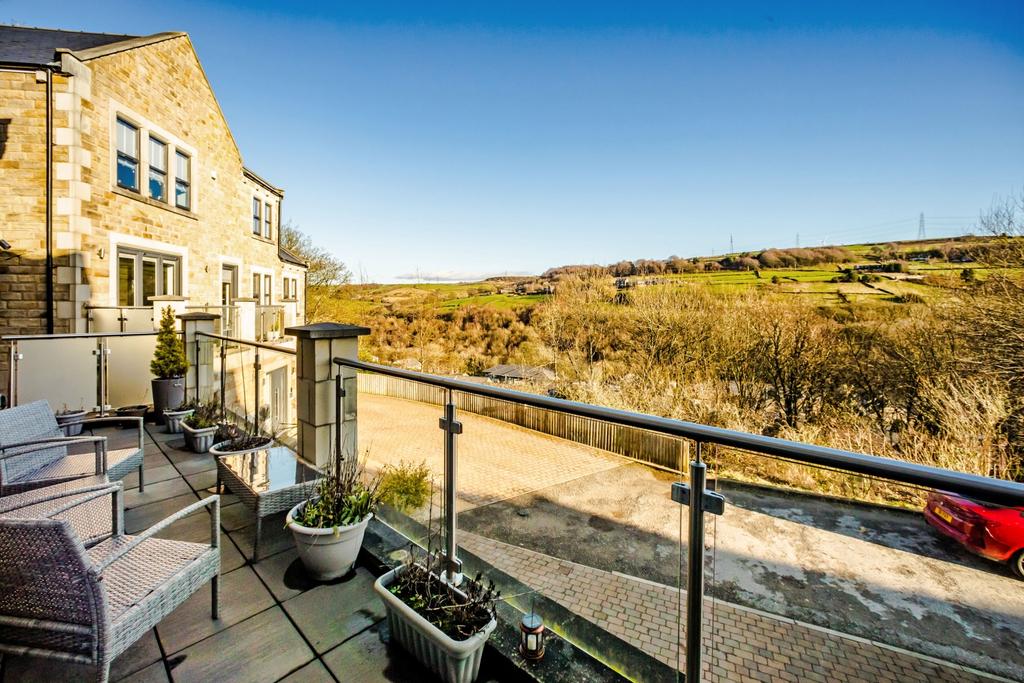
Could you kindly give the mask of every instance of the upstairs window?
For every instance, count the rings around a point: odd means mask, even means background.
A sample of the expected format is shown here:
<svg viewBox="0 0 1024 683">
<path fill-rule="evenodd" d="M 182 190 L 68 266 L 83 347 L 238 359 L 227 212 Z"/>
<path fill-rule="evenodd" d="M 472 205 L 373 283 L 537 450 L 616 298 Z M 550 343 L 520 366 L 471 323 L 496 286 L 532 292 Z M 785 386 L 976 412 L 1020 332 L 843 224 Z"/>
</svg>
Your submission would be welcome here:
<svg viewBox="0 0 1024 683">
<path fill-rule="evenodd" d="M 271 205 L 268 203 L 264 203 L 264 229 L 263 236 L 268 239 L 272 239 L 272 220 Z"/>
<path fill-rule="evenodd" d="M 191 187 L 190 183 L 191 173 L 190 165 L 191 161 L 190 157 L 180 151 L 176 151 L 175 156 L 175 205 L 179 208 L 187 210 L 191 210 Z"/>
<path fill-rule="evenodd" d="M 151 198 L 162 202 L 167 200 L 166 188 L 167 174 L 167 145 L 156 138 L 149 137 L 149 190 Z"/>
<path fill-rule="evenodd" d="M 134 191 L 139 191 L 138 177 L 139 155 L 139 133 L 138 128 L 122 119 L 117 118 L 117 186 Z"/>
<path fill-rule="evenodd" d="M 257 236 L 261 234 L 261 208 L 262 204 L 260 200 L 254 197 L 252 204 L 252 233 Z"/>
</svg>

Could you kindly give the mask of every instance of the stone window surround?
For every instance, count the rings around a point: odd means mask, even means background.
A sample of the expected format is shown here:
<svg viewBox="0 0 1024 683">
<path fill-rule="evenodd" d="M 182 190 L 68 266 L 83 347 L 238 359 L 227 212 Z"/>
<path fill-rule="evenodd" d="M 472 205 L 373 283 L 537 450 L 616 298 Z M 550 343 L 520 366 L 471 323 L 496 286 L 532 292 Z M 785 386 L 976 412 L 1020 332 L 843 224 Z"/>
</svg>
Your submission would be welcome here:
<svg viewBox="0 0 1024 683">
<path fill-rule="evenodd" d="M 117 194 L 142 201 L 152 206 L 163 208 L 184 215 L 193 217 L 198 211 L 200 197 L 196 181 L 199 157 L 196 149 L 126 106 L 112 99 L 109 103 L 109 111 L 111 150 L 111 188 Z M 116 178 L 117 168 L 117 122 L 119 118 L 137 127 L 139 134 L 139 192 L 117 186 Z M 167 178 L 166 201 L 155 200 L 148 196 L 149 159 L 149 138 L 151 134 L 166 145 L 167 162 Z M 175 153 L 179 150 L 190 157 L 190 208 L 186 210 L 176 206 L 174 202 Z"/>
<path fill-rule="evenodd" d="M 111 232 L 108 236 L 109 242 L 109 248 L 104 257 L 108 262 L 109 281 L 108 292 L 108 305 L 117 307 L 118 257 L 118 247 L 124 247 L 132 249 L 164 253 L 179 257 L 179 268 L 180 296 L 188 298 L 188 259 L 189 255 L 188 248 L 159 241 L 120 233 Z"/>
<path fill-rule="evenodd" d="M 235 298 L 242 298 L 241 289 L 245 286 L 244 277 L 244 265 L 242 259 L 232 256 L 222 254 L 218 256 L 219 270 L 221 273 L 225 266 L 230 266 L 235 268 L 237 281 L 235 284 Z M 234 305 L 233 301 L 229 304 Z"/>
</svg>

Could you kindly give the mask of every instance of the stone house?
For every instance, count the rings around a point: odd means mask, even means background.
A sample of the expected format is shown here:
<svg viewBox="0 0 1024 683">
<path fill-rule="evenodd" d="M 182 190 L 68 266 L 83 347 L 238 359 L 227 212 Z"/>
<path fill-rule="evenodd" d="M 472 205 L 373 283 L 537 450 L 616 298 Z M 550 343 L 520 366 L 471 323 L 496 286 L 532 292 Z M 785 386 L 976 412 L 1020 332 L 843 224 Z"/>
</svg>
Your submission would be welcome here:
<svg viewBox="0 0 1024 683">
<path fill-rule="evenodd" d="M 288 325 L 304 323 L 305 264 L 280 246 L 279 226 L 284 191 L 247 168 L 187 34 L 173 31 L 144 37 L 0 26 L 0 241 L 0 335 L 153 329 L 154 312 L 168 305 L 179 311 L 200 306 L 224 313 L 225 329 L 240 337 L 263 339 Z M 6 374 L 6 352 L 0 362 L 0 375 Z"/>
</svg>

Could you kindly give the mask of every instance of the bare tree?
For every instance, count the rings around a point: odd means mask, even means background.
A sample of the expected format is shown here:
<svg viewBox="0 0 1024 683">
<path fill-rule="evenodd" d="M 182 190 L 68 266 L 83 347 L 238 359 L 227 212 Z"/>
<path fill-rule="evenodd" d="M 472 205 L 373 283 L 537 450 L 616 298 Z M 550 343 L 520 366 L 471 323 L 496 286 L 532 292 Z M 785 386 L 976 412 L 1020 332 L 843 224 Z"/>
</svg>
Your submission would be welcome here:
<svg viewBox="0 0 1024 683">
<path fill-rule="evenodd" d="M 306 275 L 306 320 L 311 322 L 316 320 L 323 310 L 325 302 L 335 293 L 333 288 L 351 282 L 352 274 L 344 262 L 326 249 L 315 244 L 312 239 L 289 221 L 280 227 L 280 245 L 305 262 L 308 268 Z"/>
</svg>

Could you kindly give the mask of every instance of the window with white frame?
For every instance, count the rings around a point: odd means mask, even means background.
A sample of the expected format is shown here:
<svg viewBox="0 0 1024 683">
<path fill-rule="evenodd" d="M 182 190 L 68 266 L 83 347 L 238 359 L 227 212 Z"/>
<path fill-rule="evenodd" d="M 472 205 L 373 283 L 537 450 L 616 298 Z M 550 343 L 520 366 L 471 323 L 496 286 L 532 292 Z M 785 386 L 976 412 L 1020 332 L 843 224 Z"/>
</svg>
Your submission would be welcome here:
<svg viewBox="0 0 1024 683">
<path fill-rule="evenodd" d="M 190 211 L 192 203 L 191 182 L 191 157 L 179 150 L 175 152 L 175 205 L 179 208 Z"/>
<path fill-rule="evenodd" d="M 119 247 L 117 251 L 117 301 L 119 306 L 148 306 L 152 304 L 152 297 L 163 295 L 180 295 L 180 258 L 176 255 Z"/>
<path fill-rule="evenodd" d="M 117 185 L 122 188 L 134 191 L 139 191 L 139 131 L 137 127 L 122 118 L 118 118 L 116 124 L 117 152 L 117 169 L 116 173 Z"/>
<path fill-rule="evenodd" d="M 272 239 L 272 211 L 270 203 L 264 203 L 264 229 L 263 236 L 268 239 Z"/>
<path fill-rule="evenodd" d="M 152 199 L 163 202 L 167 200 L 167 145 L 160 140 L 151 136 L 149 140 L 149 194 Z"/>
</svg>

